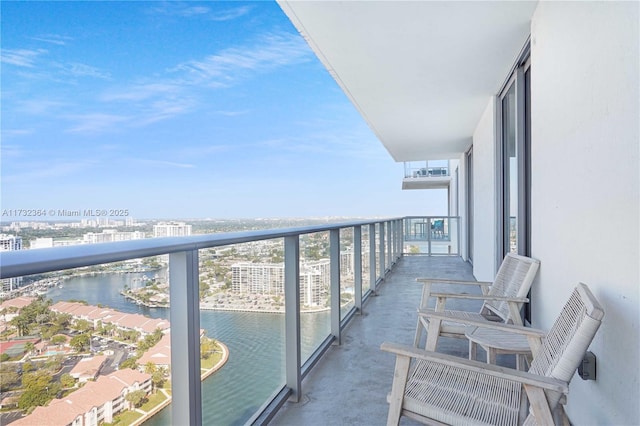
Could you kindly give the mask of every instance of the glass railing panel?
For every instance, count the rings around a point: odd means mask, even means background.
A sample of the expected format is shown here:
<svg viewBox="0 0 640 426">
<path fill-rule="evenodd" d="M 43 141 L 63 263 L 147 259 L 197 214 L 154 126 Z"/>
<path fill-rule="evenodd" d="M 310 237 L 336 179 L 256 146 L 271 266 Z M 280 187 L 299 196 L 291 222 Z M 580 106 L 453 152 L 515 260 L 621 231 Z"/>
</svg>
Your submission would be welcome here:
<svg viewBox="0 0 640 426">
<path fill-rule="evenodd" d="M 381 255 L 380 238 L 381 226 L 378 222 L 375 226 L 375 245 L 376 249 L 375 253 L 376 257 L 376 268 L 375 272 L 376 280 L 377 280 L 382 277 L 382 273 L 379 260 Z"/>
<path fill-rule="evenodd" d="M 355 307 L 355 292 L 354 287 L 355 283 L 354 260 L 353 228 L 343 228 L 340 232 L 340 296 L 341 318 L 345 317 L 349 311 Z"/>
<path fill-rule="evenodd" d="M 435 216 L 431 217 L 417 217 L 405 218 L 403 226 L 404 236 L 404 246 L 403 250 L 405 254 L 422 254 L 433 255 L 437 254 L 446 255 L 459 255 L 460 251 L 459 218 L 446 216 Z"/>
<path fill-rule="evenodd" d="M 153 257 L 22 277 L 13 280 L 17 285 L 10 294 L 3 294 L 1 340 L 10 344 L 12 350 L 4 352 L 1 367 L 3 371 L 2 390 L 15 398 L 19 410 L 29 414 L 36 406 L 48 406 L 56 398 L 88 400 L 99 407 L 108 401 L 101 401 L 99 389 L 114 375 L 130 386 L 131 396 L 114 404 L 114 409 L 98 412 L 99 420 L 109 423 L 119 421 L 130 423 L 143 418 L 141 413 L 128 407 L 149 411 L 168 400 L 171 394 L 169 363 L 150 357 L 150 353 L 171 355 L 164 346 L 170 342 L 169 304 L 167 266 L 162 257 Z M 52 406 L 31 415 L 34 425 L 49 417 L 47 410 L 57 410 Z M 134 392 L 136 380 L 143 384 L 141 392 Z"/>
<path fill-rule="evenodd" d="M 362 238 L 361 236 L 362 246 L 361 260 L 362 264 L 362 295 L 366 294 L 366 293 L 370 288 L 370 244 L 369 237 L 370 239 L 369 226 L 363 226 L 362 229 Z"/>
<path fill-rule="evenodd" d="M 200 326 L 207 338 L 201 341 L 201 365 L 204 378 L 202 384 L 202 414 L 203 424 L 240 424 L 248 420 L 271 395 L 285 383 L 284 368 L 284 249 L 283 239 L 279 238 L 207 249 L 199 251 L 200 275 Z M 171 424 L 170 407 L 166 414 L 166 422 L 160 422 L 154 424 Z"/>
<path fill-rule="evenodd" d="M 284 330 L 285 324 L 283 285 L 283 241 L 281 233 L 278 238 L 246 242 L 172 255 L 171 274 L 192 283 L 183 254 L 197 255 L 199 272 L 200 324 L 204 337 L 200 344 L 202 372 L 210 375 L 203 378 L 202 389 L 203 424 L 237 424 L 246 422 L 285 382 Z M 166 247 L 164 242 L 154 248 L 158 256 L 56 272 L 6 282 L 9 292 L 14 284 L 23 291 L 50 298 L 53 303 L 75 299 L 82 300 L 98 312 L 110 312 L 112 318 L 118 317 L 120 310 L 126 318 L 143 318 L 149 325 L 170 320 L 168 255 L 162 255 Z M 331 291 L 330 234 L 336 236 L 334 232 L 323 231 L 300 234 L 300 328 L 302 363 L 306 361 L 331 333 L 330 295 Z M 155 344 L 133 326 L 119 323 L 113 328 L 107 319 L 93 320 L 92 330 L 83 321 L 73 326 L 83 328 L 72 336 L 88 334 L 67 344 L 71 346 L 88 342 L 89 348 L 79 346 L 90 357 L 92 353 L 113 351 L 112 367 L 123 371 L 129 364 L 154 377 L 159 389 L 144 401 L 137 401 L 146 412 L 152 409 L 151 405 L 165 403 L 172 392 L 169 375 L 161 376 L 143 355 Z M 367 224 L 362 227 L 363 294 L 370 288 L 369 273 L 382 276 L 379 259 L 381 250 L 387 250 L 385 258 L 390 259 L 386 229 L 378 224 L 371 228 Z M 349 294 L 343 315 L 354 305 L 353 270 L 353 227 L 349 226 L 340 231 L 341 294 Z M 51 255 L 59 265 L 71 265 L 80 259 L 80 263 L 126 257 L 126 252 L 139 254 L 138 242 L 123 243 L 122 253 L 107 245 L 99 257 L 87 260 L 82 251 L 70 250 L 68 259 L 58 249 Z M 1 309 L 3 341 L 15 334 L 27 334 L 36 328 L 40 338 L 51 339 L 46 330 L 50 321 L 46 315 L 35 316 L 36 327 L 30 328 L 6 316 L 17 312 Z M 49 344 L 38 346 L 28 347 L 65 366 L 65 361 Z M 172 414 L 170 405 L 148 421 L 148 425 L 172 424 Z M 175 239 L 181 248 L 191 242 L 216 245 L 219 235 L 205 237 Z M 187 321 L 181 314 L 186 301 L 176 298 L 174 307 L 178 313 L 177 323 Z M 36 261 L 18 262 L 24 272 L 37 269 Z M 131 424 L 138 412 L 133 412 L 120 419 L 121 423 Z M 385 246 L 380 246 L 380 229 L 385 229 Z M 184 357 L 193 347 L 188 345 L 187 351 L 176 351 L 176 357 Z M 185 397 L 175 397 L 174 404 L 184 406 Z M 28 366 L 17 371 L 21 378 L 32 367 Z M 12 381 L 3 379 L 3 387 L 13 389 Z M 118 401 L 116 407 L 127 407 L 131 401 Z M 102 409 L 100 421 L 108 422 L 106 411 Z M 188 377 L 184 377 L 175 384 L 184 387 Z M 2 272 L 11 275 L 10 268 L 6 262 Z M 16 364 L 10 356 L 2 365 Z M 60 338 L 51 344 L 65 346 Z M 375 256 L 375 268 L 371 268 L 371 256 Z M 155 329 L 145 333 L 154 336 Z M 149 243 L 143 250 L 148 253 Z M 18 333 L 17 326 L 24 328 Z M 24 357 L 24 352 L 15 356 Z"/>
<path fill-rule="evenodd" d="M 430 160 L 428 161 L 406 162 L 404 164 L 404 178 L 416 178 L 439 177 L 450 176 L 449 160 Z"/>
<path fill-rule="evenodd" d="M 300 285 L 301 313 L 300 317 L 301 327 L 300 333 L 301 345 L 301 358 L 303 365 L 320 345 L 331 334 L 330 307 L 330 297 L 331 293 L 330 284 L 331 267 L 329 257 L 329 231 L 320 232 L 302 235 L 300 239 Z"/>
</svg>

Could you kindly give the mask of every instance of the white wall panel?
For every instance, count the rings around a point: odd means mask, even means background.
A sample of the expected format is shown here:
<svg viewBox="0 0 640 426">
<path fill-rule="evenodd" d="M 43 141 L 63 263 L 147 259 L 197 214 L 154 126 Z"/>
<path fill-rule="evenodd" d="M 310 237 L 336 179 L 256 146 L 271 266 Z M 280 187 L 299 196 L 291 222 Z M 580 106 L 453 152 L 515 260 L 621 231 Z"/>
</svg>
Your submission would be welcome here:
<svg viewBox="0 0 640 426">
<path fill-rule="evenodd" d="M 496 212 L 495 155 L 495 121 L 494 117 L 495 103 L 494 98 L 491 98 L 474 132 L 473 138 L 474 184 L 474 228 L 473 266 L 474 276 L 479 280 L 492 280 L 495 276 L 496 236 Z"/>
<path fill-rule="evenodd" d="M 604 323 L 590 349 L 597 355 L 598 381 L 582 381 L 577 375 L 572 382 L 569 397 L 568 414 L 574 424 L 637 424 L 639 420 L 639 295 L 640 279 L 639 268 L 639 129 L 638 3 L 586 2 L 541 2 L 535 12 L 532 27 L 532 255 L 542 261 L 539 276 L 533 287 L 532 316 L 534 326 L 548 329 L 571 290 L 580 281 L 587 283 L 605 308 Z"/>
</svg>

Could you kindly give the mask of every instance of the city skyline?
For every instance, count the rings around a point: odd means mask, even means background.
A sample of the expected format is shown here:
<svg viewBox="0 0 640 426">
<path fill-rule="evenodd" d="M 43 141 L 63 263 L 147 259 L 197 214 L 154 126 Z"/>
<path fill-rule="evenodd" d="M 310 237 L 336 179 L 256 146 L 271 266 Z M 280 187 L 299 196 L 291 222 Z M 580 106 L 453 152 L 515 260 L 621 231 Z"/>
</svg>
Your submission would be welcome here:
<svg viewBox="0 0 640 426">
<path fill-rule="evenodd" d="M 135 218 L 217 218 L 357 216 L 364 217 L 446 214 L 446 190 L 402 191 L 403 164 L 394 162 L 353 106 L 275 2 L 2 2 L 2 160 L 0 209 L 57 211 L 120 210 Z M 6 220 L 53 220 L 66 219 L 54 216 L 23 217 L 2 217 Z"/>
</svg>

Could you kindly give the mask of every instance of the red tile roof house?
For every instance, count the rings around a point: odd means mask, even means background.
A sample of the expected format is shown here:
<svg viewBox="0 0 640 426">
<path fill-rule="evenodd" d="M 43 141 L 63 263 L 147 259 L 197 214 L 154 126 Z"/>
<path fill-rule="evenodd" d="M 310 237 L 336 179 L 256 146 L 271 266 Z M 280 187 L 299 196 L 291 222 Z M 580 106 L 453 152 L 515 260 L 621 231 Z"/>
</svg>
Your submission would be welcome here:
<svg viewBox="0 0 640 426">
<path fill-rule="evenodd" d="M 79 361 L 70 372 L 69 374 L 76 379 L 81 383 L 87 382 L 89 380 L 95 380 L 98 375 L 100 370 L 107 360 L 107 356 L 103 355 L 99 355 L 89 358 L 84 358 Z"/>
<path fill-rule="evenodd" d="M 0 304 L 0 312 L 4 311 L 4 315 L 0 315 L 0 333 L 8 329 L 7 324 L 16 316 L 17 316 L 20 310 L 35 300 L 35 298 L 29 297 L 19 297 L 12 299 L 8 300 Z M 18 310 L 14 313 L 9 313 L 9 308 L 15 308 Z"/>
<path fill-rule="evenodd" d="M 37 298 L 29 297 L 18 297 L 11 299 L 7 300 L 0 304 L 0 310 L 5 309 L 10 307 L 14 307 L 20 309 L 32 303 Z"/>
<path fill-rule="evenodd" d="M 163 336 L 159 342 L 144 353 L 138 360 L 138 364 L 143 371 L 146 365 L 146 364 L 150 362 L 160 368 L 169 369 L 171 365 L 171 342 L 170 333 L 168 333 Z"/>
<path fill-rule="evenodd" d="M 96 382 L 89 382 L 81 388 L 62 399 L 54 399 L 47 407 L 38 407 L 29 415 L 12 423 L 15 426 L 37 425 L 42 426 L 59 426 L 63 425 L 82 426 L 96 426 L 102 422 L 113 422 L 113 416 L 125 409 L 130 409 L 129 404 L 125 398 L 126 394 L 138 390 L 143 390 L 148 393 L 151 389 L 151 376 L 131 369 L 124 369 L 113 373 L 107 376 L 100 376 Z"/>
<path fill-rule="evenodd" d="M 67 313 L 76 318 L 84 319 L 90 321 L 97 327 L 99 320 L 104 324 L 112 324 L 123 330 L 134 330 L 138 331 L 144 336 L 153 333 L 158 328 L 164 332 L 168 331 L 170 327 L 169 321 L 161 319 L 152 319 L 139 314 L 130 314 L 124 313 L 107 308 L 101 308 L 90 305 L 86 305 L 76 302 L 59 302 L 51 306 L 51 310 L 61 313 Z"/>
</svg>

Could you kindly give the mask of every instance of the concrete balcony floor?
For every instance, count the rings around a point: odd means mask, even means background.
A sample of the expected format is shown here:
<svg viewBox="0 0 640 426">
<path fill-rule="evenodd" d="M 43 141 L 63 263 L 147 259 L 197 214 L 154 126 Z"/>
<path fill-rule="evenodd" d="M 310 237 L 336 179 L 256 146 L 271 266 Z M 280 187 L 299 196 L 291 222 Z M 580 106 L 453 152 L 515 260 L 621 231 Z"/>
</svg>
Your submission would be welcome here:
<svg viewBox="0 0 640 426">
<path fill-rule="evenodd" d="M 287 402 L 272 421 L 272 425 L 386 425 L 388 406 L 385 398 L 391 389 L 395 359 L 394 355 L 380 351 L 380 345 L 386 341 L 409 345 L 413 344 L 417 318 L 416 312 L 421 295 L 422 285 L 414 281 L 418 277 L 430 277 L 473 280 L 471 265 L 465 262 L 459 257 L 448 257 L 405 256 L 398 263 L 379 288 L 376 296 L 370 297 L 365 304 L 362 315 L 357 315 L 343 332 L 341 346 L 333 345 L 301 384 L 303 395 L 299 403 Z M 462 339 L 440 338 L 437 351 L 464 357 L 468 356 L 468 343 Z M 434 285 L 433 291 L 464 291 L 480 294 L 479 288 L 471 287 Z M 448 309 L 480 310 L 480 303 L 468 302 L 447 305 Z M 507 356 L 498 359 L 499 364 L 514 366 L 514 362 Z M 413 425 L 418 423 L 403 417 L 400 423 L 404 425 Z M 479 349 L 479 359 L 485 355 Z"/>
</svg>

